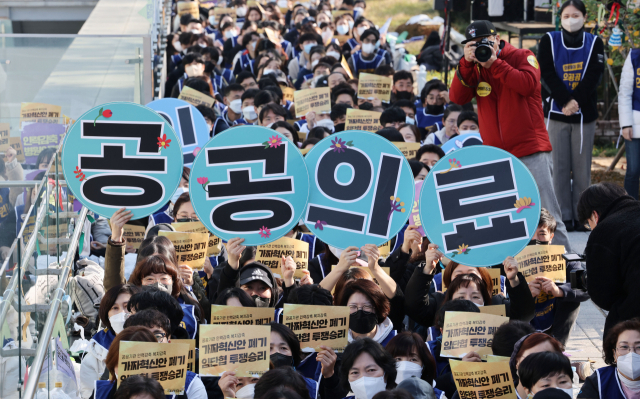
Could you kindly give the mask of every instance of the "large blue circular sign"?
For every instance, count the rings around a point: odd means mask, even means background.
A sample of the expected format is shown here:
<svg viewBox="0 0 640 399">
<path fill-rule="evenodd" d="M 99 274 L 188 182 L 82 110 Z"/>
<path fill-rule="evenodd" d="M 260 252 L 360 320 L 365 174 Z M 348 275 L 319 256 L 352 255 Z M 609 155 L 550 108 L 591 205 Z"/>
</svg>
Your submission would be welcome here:
<svg viewBox="0 0 640 399">
<path fill-rule="evenodd" d="M 453 137 L 441 146 L 442 150 L 447 154 L 465 147 L 476 145 L 482 145 L 483 143 L 480 133 L 474 132 L 472 133 L 464 133 Z"/>
<path fill-rule="evenodd" d="M 133 219 L 138 219 L 154 213 L 169 201 L 180 182 L 183 164 L 182 151 L 174 131 L 165 119 L 152 110 L 141 105 L 127 102 L 112 102 L 93 108 L 78 119 L 66 135 L 62 150 L 62 164 L 68 187 L 80 202 L 93 212 L 108 218 L 119 208 L 125 207 L 133 212 Z"/>
<path fill-rule="evenodd" d="M 211 232 L 225 240 L 237 237 L 245 238 L 244 245 L 260 245 L 274 241 L 291 231 L 298 223 L 306 207 L 309 189 L 309 179 L 303 157 L 294 144 L 274 130 L 256 126 L 239 126 L 225 131 L 212 138 L 196 156 L 191 173 L 189 189 L 192 204 L 200 220 Z"/>
<path fill-rule="evenodd" d="M 308 208 L 304 220 L 307 226 L 318 238 L 332 246 L 343 249 L 349 246 L 361 247 L 366 244 L 381 245 L 397 234 L 407 221 L 412 207 L 414 196 L 414 178 L 408 163 L 400 150 L 393 143 L 382 137 L 365 131 L 346 131 L 331 135 L 314 146 L 305 158 L 309 172 L 311 185 Z"/>
<path fill-rule="evenodd" d="M 506 151 L 490 146 L 479 145 L 459 149 L 443 158 L 432 168 L 422 187 L 419 205 L 423 227 L 430 241 L 438 246 L 445 256 L 463 265 L 480 267 L 501 264 L 506 257 L 518 254 L 529 242 L 537 227 L 541 209 L 539 192 L 535 180 L 525 165 L 518 159 Z"/>
<path fill-rule="evenodd" d="M 191 167 L 197 153 L 209 140 L 209 129 L 204 118 L 197 108 L 183 100 L 172 98 L 165 98 L 150 102 L 146 106 L 152 109 L 162 116 L 170 123 L 177 135 L 183 150 L 184 160 L 184 165 Z"/>
</svg>

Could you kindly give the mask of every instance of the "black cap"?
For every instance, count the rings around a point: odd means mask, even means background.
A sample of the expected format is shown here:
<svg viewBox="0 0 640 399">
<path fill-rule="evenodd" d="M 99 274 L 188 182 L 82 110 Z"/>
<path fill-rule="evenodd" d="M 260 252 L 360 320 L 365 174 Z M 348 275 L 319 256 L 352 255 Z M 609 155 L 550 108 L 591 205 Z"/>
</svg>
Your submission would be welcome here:
<svg viewBox="0 0 640 399">
<path fill-rule="evenodd" d="M 565 392 L 560 389 L 552 388 L 548 388 L 541 391 L 537 393 L 536 393 L 533 399 L 568 399 L 570 398 L 569 394 Z"/>
<path fill-rule="evenodd" d="M 251 264 L 242 268 L 240 275 L 239 284 L 243 285 L 255 280 L 259 280 L 263 282 L 268 286 L 273 289 L 273 285 L 266 270 L 258 266 L 252 265 Z"/>
<path fill-rule="evenodd" d="M 492 36 L 496 35 L 497 32 L 494 26 L 490 21 L 483 20 L 479 20 L 471 23 L 465 30 L 465 35 L 466 39 L 461 43 L 464 44 L 477 38 Z"/>
</svg>

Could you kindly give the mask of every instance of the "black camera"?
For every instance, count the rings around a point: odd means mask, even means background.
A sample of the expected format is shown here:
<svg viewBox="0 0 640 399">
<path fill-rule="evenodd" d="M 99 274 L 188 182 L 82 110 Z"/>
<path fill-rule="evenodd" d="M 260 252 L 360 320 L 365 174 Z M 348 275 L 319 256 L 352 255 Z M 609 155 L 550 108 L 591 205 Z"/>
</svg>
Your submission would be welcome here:
<svg viewBox="0 0 640 399">
<path fill-rule="evenodd" d="M 575 269 L 570 272 L 570 277 L 571 289 L 587 290 L 587 274 L 586 270 L 580 269 Z M 562 255 L 564 259 L 568 262 L 575 261 L 586 262 L 586 256 L 582 254 L 571 253 L 567 253 Z"/>
<path fill-rule="evenodd" d="M 488 38 L 481 38 L 483 39 L 472 46 L 476 47 L 474 55 L 479 62 L 485 62 L 489 60 L 493 54 L 493 50 L 494 42 L 489 40 Z"/>
</svg>

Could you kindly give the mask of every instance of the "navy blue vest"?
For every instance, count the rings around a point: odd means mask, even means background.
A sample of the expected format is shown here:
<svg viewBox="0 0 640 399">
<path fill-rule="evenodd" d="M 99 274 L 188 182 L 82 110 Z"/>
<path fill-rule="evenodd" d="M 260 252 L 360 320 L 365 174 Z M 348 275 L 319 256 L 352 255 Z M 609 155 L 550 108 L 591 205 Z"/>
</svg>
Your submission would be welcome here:
<svg viewBox="0 0 640 399">
<path fill-rule="evenodd" d="M 359 51 L 352 55 L 352 61 L 354 68 L 352 72 L 354 76 L 358 76 L 361 73 L 373 73 L 378 66 L 380 66 L 384 59 L 384 57 L 378 54 L 370 61 L 365 60 L 362 56 L 362 51 Z"/>
<path fill-rule="evenodd" d="M 617 372 L 617 368 L 614 366 L 608 366 L 596 370 L 598 381 L 599 398 L 604 399 L 626 399 L 621 386 Z"/>
<path fill-rule="evenodd" d="M 416 110 L 416 118 L 417 124 L 419 128 L 424 128 L 436 125 L 439 131 L 442 127 L 442 122 L 443 114 L 435 115 L 427 114 L 425 108 L 420 108 Z"/>
<path fill-rule="evenodd" d="M 634 70 L 634 82 L 635 82 L 634 86 L 633 95 L 632 106 L 634 111 L 640 111 L 640 89 L 640 71 L 640 49 L 631 49 L 631 60 Z"/>
</svg>

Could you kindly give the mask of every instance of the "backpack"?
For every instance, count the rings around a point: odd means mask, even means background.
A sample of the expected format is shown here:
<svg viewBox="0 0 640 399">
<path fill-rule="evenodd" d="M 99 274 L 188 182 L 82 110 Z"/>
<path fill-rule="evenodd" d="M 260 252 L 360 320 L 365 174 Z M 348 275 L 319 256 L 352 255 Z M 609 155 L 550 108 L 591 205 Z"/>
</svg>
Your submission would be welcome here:
<svg viewBox="0 0 640 399">
<path fill-rule="evenodd" d="M 95 319 L 98 315 L 98 309 L 95 305 L 99 305 L 105 292 L 103 284 L 104 275 L 104 271 L 96 262 L 84 259 L 77 262 L 80 267 L 85 266 L 78 270 L 75 277 L 71 278 L 70 283 L 70 295 L 73 302 L 81 313 L 90 319 Z"/>
</svg>

